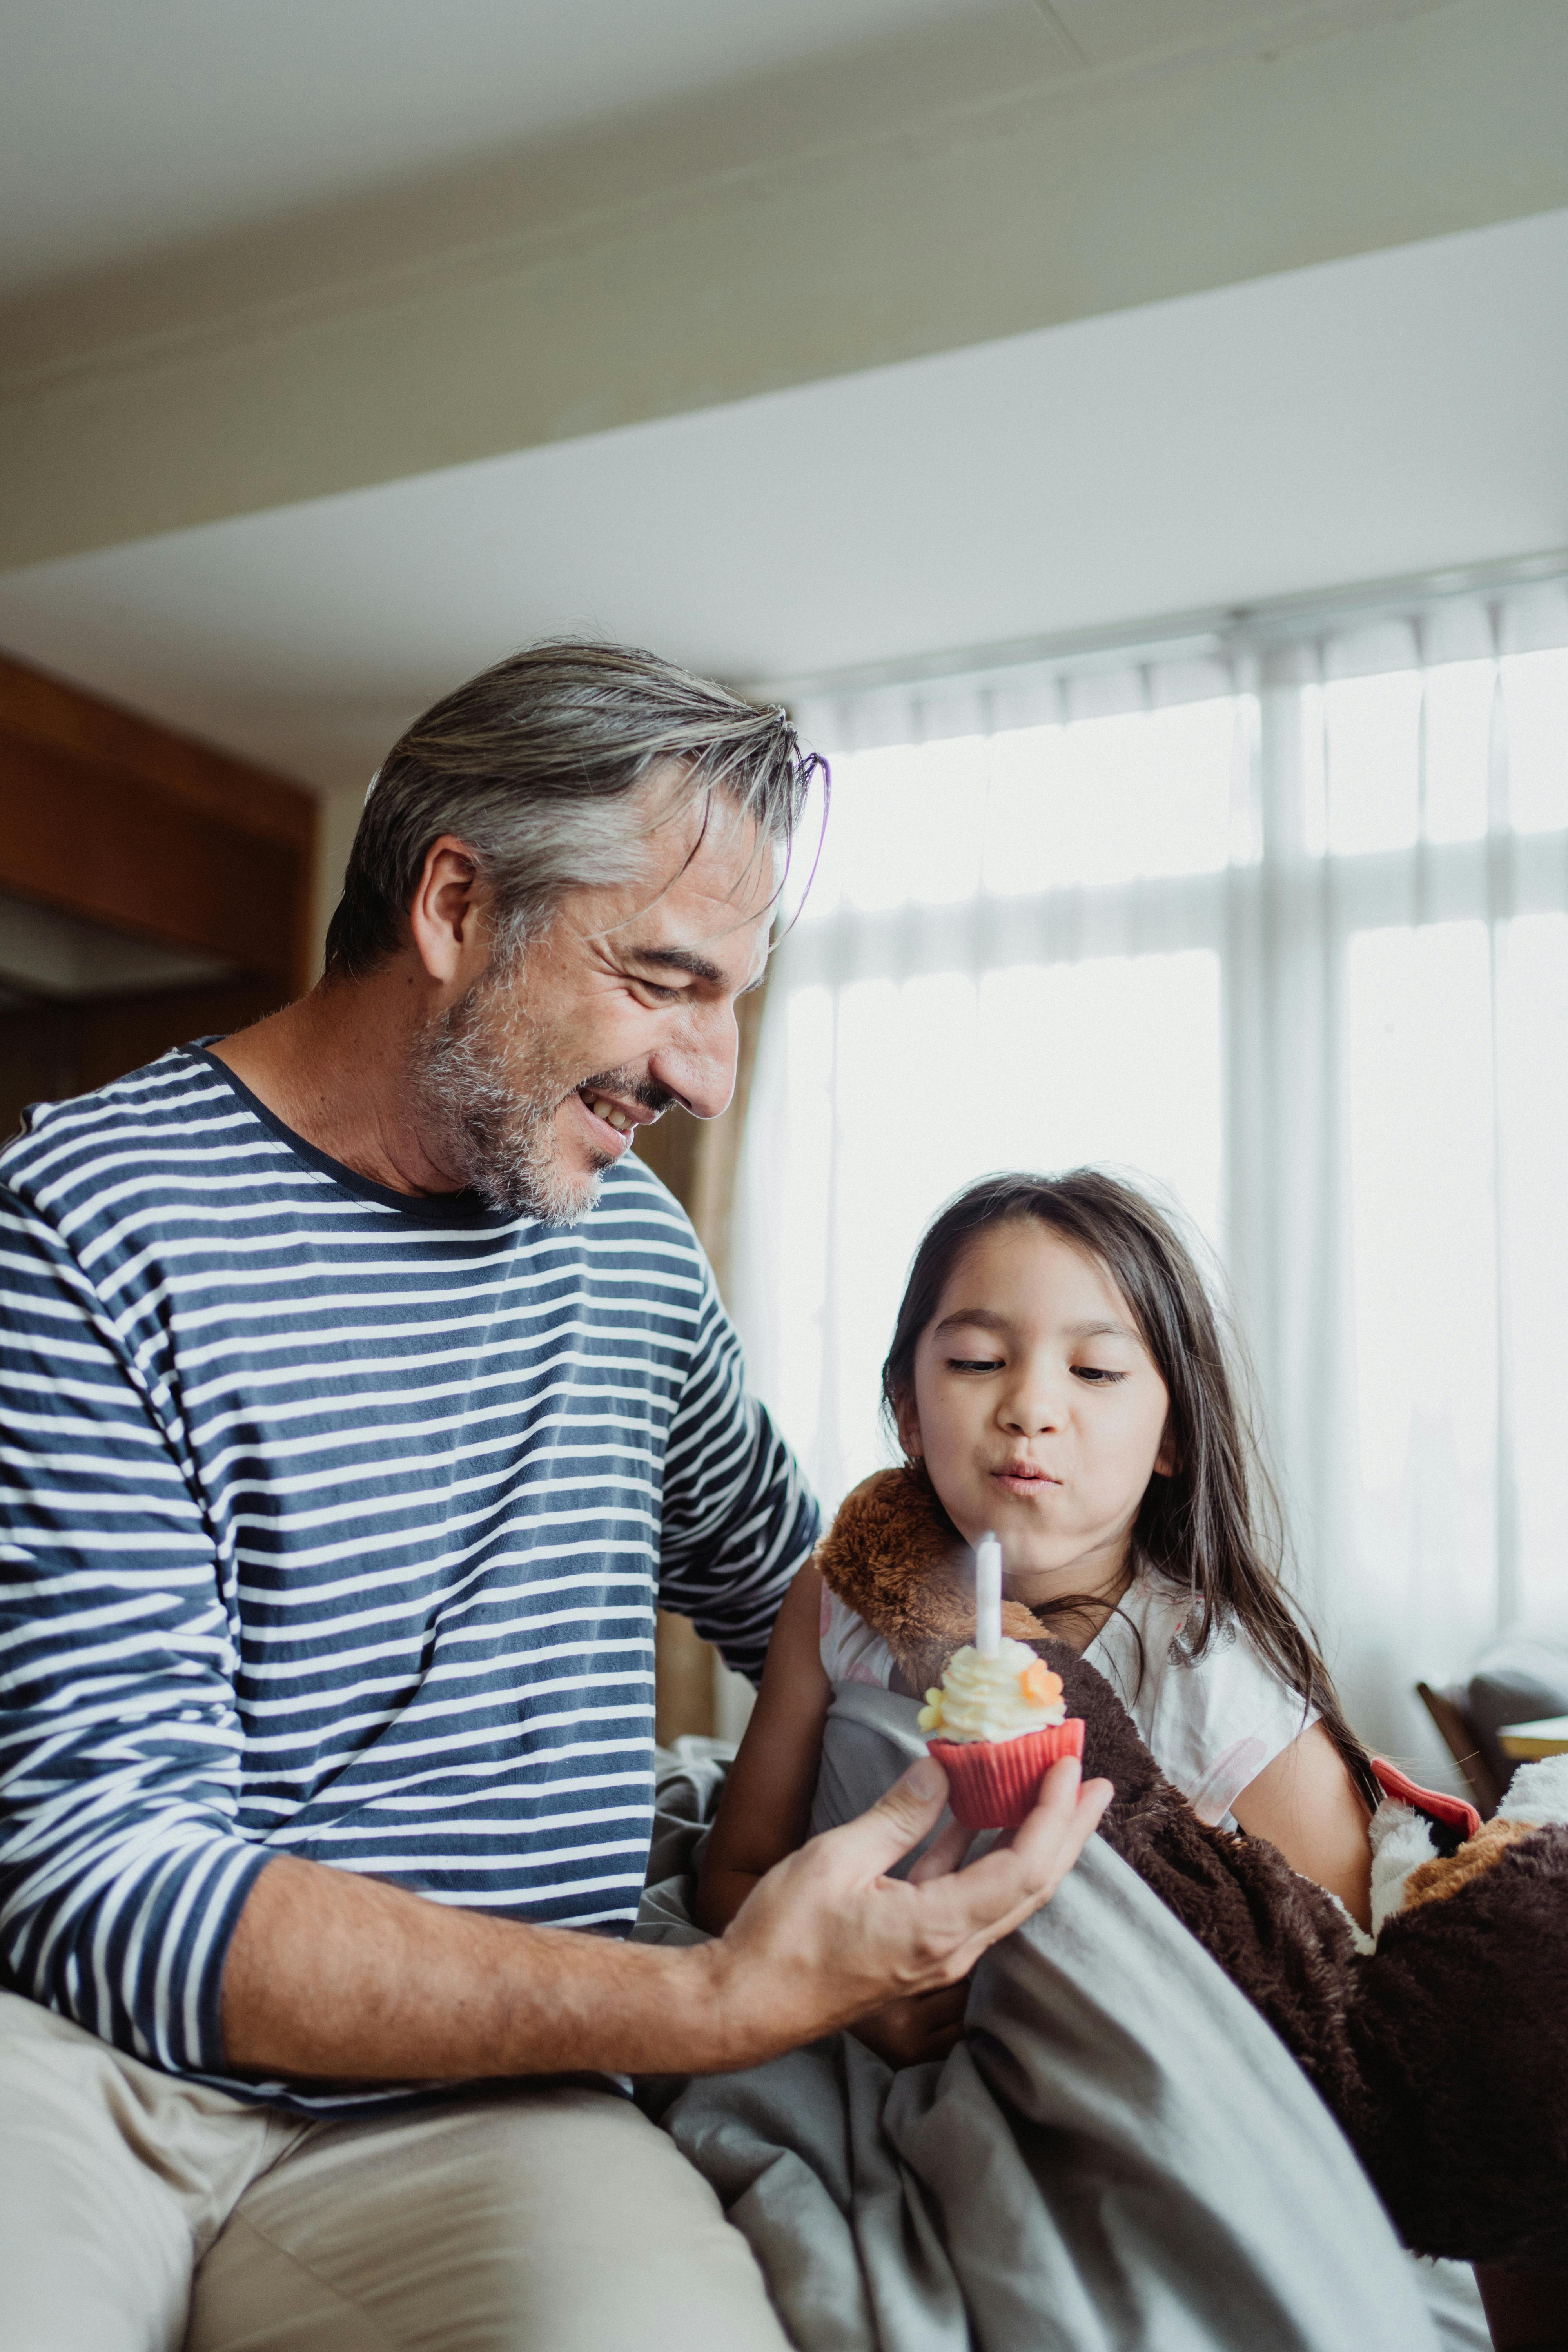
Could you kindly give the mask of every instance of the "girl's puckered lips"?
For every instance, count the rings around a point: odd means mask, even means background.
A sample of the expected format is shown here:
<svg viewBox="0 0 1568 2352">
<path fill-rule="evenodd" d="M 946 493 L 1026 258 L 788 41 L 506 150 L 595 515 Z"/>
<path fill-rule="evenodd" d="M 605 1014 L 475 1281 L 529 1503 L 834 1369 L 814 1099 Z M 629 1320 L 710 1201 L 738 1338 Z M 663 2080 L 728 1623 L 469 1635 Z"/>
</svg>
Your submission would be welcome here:
<svg viewBox="0 0 1568 2352">
<path fill-rule="evenodd" d="M 1024 1461 L 1015 1461 L 994 1469 L 988 1474 L 992 1480 L 1010 1492 L 1022 1495 L 1037 1494 L 1058 1488 L 1062 1481 L 1038 1465 Z"/>
</svg>

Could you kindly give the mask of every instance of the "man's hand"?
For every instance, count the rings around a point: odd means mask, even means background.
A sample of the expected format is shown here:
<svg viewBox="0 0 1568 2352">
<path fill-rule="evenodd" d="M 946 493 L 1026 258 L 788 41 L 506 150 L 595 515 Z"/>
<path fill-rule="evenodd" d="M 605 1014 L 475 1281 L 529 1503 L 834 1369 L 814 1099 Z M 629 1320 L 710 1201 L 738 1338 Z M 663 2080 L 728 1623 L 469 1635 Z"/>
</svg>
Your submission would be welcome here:
<svg viewBox="0 0 1568 2352">
<path fill-rule="evenodd" d="M 338 2079 L 445 2081 L 584 2071 L 658 2074 L 718 2072 L 750 2065 L 898 2002 L 959 1982 L 986 1948 L 1048 1899 L 1073 1864 L 1112 1793 L 1103 1780 L 1080 1789 L 1076 1761 L 1053 1767 L 1034 1812 L 1011 1840 L 960 1871 L 968 1834 L 948 1830 L 902 1882 L 884 1874 L 934 1826 L 945 1797 L 945 1775 L 929 1759 L 918 1763 L 862 1818 L 814 1840 L 762 1878 L 721 1940 L 693 1948 L 645 1945 L 484 1916 L 315 1862 L 280 1854 L 261 1872 L 244 1906 L 223 1971 L 223 2025 L 227 2064 L 257 2074 Z"/>
<path fill-rule="evenodd" d="M 1080 1786 L 1078 1761 L 1066 1758 L 1051 1768 L 1033 1812 L 1009 1840 L 967 1868 L 958 1868 L 969 1834 L 952 1825 L 904 1881 L 885 1874 L 937 1822 L 946 1793 L 946 1779 L 933 1759 L 920 1760 L 860 1819 L 814 1839 L 771 1871 L 750 1895 L 721 1940 L 704 1949 L 712 1975 L 718 2067 L 747 2066 L 913 1997 L 954 1985 L 970 1972 L 984 1950 L 1051 1898 L 1091 1834 L 1113 1793 L 1109 1781 Z"/>
</svg>

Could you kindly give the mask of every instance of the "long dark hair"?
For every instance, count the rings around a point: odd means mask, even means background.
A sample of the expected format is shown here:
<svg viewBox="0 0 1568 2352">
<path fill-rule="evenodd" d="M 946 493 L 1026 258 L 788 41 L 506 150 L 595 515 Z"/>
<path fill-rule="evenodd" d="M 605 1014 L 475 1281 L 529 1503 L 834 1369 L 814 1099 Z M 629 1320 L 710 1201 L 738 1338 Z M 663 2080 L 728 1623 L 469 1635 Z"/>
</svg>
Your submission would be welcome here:
<svg viewBox="0 0 1568 2352">
<path fill-rule="evenodd" d="M 1286 1685 L 1319 1714 L 1369 1802 L 1378 1796 L 1366 1749 L 1350 1727 L 1312 1635 L 1286 1596 L 1284 1525 L 1277 1496 L 1263 1463 L 1243 1350 L 1220 1320 L 1194 1255 L 1170 1218 L 1134 1188 L 1090 1167 L 1053 1177 L 1012 1172 L 986 1177 L 951 1201 L 931 1223 L 916 1253 L 882 1375 L 883 1405 L 891 1429 L 913 1394 L 915 1353 L 956 1265 L 976 1235 L 1005 1223 L 1031 1220 L 1048 1226 L 1102 1267 L 1120 1291 L 1168 1391 L 1173 1471 L 1150 1479 L 1134 1523 L 1130 1565 L 1179 1591 L 1191 1602 L 1182 1634 L 1185 1654 L 1196 1660 L 1224 1629 L 1237 1625 Z M 1086 1604 L 1071 1598 L 1038 1613 L 1078 1614 Z"/>
</svg>

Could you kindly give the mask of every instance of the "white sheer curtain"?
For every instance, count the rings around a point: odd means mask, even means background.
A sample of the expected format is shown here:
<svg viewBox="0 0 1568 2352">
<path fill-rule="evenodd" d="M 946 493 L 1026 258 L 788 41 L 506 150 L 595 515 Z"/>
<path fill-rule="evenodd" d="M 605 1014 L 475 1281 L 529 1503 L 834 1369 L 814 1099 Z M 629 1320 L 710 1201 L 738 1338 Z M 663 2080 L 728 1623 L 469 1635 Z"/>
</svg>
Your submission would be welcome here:
<svg viewBox="0 0 1568 2352">
<path fill-rule="evenodd" d="M 1299 1559 L 1299 1582 L 1362 1729 L 1385 1751 L 1428 1762 L 1436 1747 L 1410 1685 L 1460 1673 L 1496 1630 L 1568 1620 L 1568 593 L 1554 582 L 1479 599 L 1440 598 L 1331 626 L 1253 628 L 1132 661 L 1079 662 L 802 705 L 804 731 L 834 760 L 834 807 L 816 883 L 776 960 L 742 1174 L 738 1307 L 754 1371 L 828 1505 L 887 1455 L 875 1416 L 879 1370 L 914 1241 L 942 1197 L 987 1169 L 1108 1163 L 1174 1202 L 1223 1264 L 1253 1357 Z"/>
</svg>

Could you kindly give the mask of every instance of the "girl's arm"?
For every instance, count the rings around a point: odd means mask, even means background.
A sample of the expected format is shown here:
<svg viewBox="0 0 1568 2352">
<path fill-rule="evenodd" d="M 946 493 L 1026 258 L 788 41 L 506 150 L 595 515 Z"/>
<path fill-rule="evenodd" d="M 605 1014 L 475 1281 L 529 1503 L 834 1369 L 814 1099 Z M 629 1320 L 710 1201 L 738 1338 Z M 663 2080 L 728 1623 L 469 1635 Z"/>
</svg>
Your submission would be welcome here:
<svg viewBox="0 0 1568 2352">
<path fill-rule="evenodd" d="M 809 1563 L 797 1573 L 775 1622 L 755 1707 L 731 1771 L 701 1864 L 695 1908 L 699 1926 L 721 1935 L 759 1880 L 772 1866 L 805 1842 L 832 1689 L 820 1658 L 821 1579 Z M 943 2056 L 961 2037 L 969 1984 L 963 1982 L 900 2000 L 855 2025 L 854 2032 L 892 2067 Z"/>
<path fill-rule="evenodd" d="M 760 1877 L 805 1841 L 831 1689 L 819 1653 L 822 1580 L 809 1562 L 799 1570 L 783 1603 L 770 1643 L 758 1698 L 730 1774 L 701 1864 L 696 1906 L 698 1924 L 712 1934 L 721 1933 Z"/>
<path fill-rule="evenodd" d="M 1292 1744 L 1277 1756 L 1233 1802 L 1230 1810 L 1242 1831 L 1272 1843 L 1295 1870 L 1335 1894 L 1364 1929 L 1370 1926 L 1371 1857 L 1367 1805 L 1356 1788 L 1346 1763 L 1322 1722 L 1310 1725 Z"/>
</svg>

